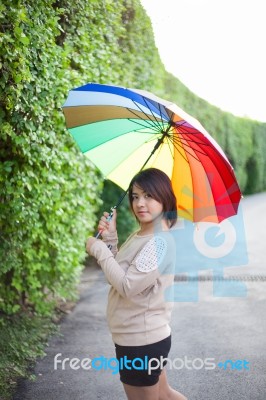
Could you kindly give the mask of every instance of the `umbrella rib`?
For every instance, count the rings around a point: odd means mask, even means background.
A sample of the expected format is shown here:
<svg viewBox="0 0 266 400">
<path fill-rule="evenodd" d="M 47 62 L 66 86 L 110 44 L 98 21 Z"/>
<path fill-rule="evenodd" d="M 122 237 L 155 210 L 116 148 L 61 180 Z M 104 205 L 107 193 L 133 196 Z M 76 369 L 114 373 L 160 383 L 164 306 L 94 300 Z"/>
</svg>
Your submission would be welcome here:
<svg viewBox="0 0 266 400">
<path fill-rule="evenodd" d="M 187 149 L 185 149 L 186 153 L 188 154 L 196 160 L 199 161 L 199 159 Z M 178 141 L 173 140 L 174 147 L 178 150 L 177 146 L 180 146 L 178 147 L 182 148 L 178 142 Z M 205 153 L 203 153 L 197 150 L 197 152 L 201 153 L 202 155 L 207 156 L 207 154 Z M 188 147 L 189 149 L 189 146 Z"/>
<path fill-rule="evenodd" d="M 171 116 L 169 120 L 168 121 L 168 128 L 167 128 L 169 132 L 170 127 L 173 126 L 174 122 L 173 121 L 174 112 L 170 110 L 168 111 L 171 111 Z M 161 116 L 161 120 L 162 118 L 161 105 L 162 104 L 158 103 Z"/>
<path fill-rule="evenodd" d="M 184 140 L 188 142 L 192 142 L 196 144 L 201 145 L 210 146 L 210 144 L 209 143 L 205 143 L 201 141 L 202 142 L 198 142 L 193 139 L 186 138 L 180 137 L 179 139 L 180 141 Z M 184 135 L 184 133 L 182 132 L 178 132 L 181 134 L 179 135 Z"/>
<path fill-rule="evenodd" d="M 159 103 L 158 102 L 160 114 L 161 118 L 161 120 L 163 120 L 162 115 L 161 104 Z"/>
<path fill-rule="evenodd" d="M 147 106 L 147 107 L 151 112 L 155 120 L 152 120 L 149 114 L 145 113 L 145 111 L 140 107 L 138 103 L 132 100 L 133 102 L 138 108 L 151 122 L 155 127 L 157 125 L 160 130 L 162 129 L 161 125 L 160 124 L 161 121 L 158 120 L 148 105 Z M 134 114 L 132 110 L 130 108 L 130 111 Z M 146 100 L 143 97 L 144 101 Z"/>
<path fill-rule="evenodd" d="M 187 134 L 189 134 L 198 135 L 203 133 L 197 130 L 197 129 L 190 125 L 191 126 L 184 126 L 186 123 L 185 119 L 184 121 L 183 119 L 181 124 L 180 121 L 176 122 L 174 122 L 174 126 L 176 129 L 180 129 L 181 132 L 179 133 Z M 195 131 L 193 132 L 187 132 L 187 129 L 192 129 Z M 182 131 L 182 129 L 186 129 L 183 132 Z"/>
<path fill-rule="evenodd" d="M 161 127 L 160 123 L 164 124 L 163 123 L 163 121 L 162 114 L 160 108 L 159 108 L 161 116 L 161 121 L 157 120 L 157 119 L 152 110 L 148 104 L 148 103 L 145 97 L 143 97 L 143 99 L 146 104 L 147 108 L 149 108 L 149 109 L 153 116 L 159 124 L 160 128 Z M 158 103 L 157 103 L 158 105 L 160 104 Z"/>
<path fill-rule="evenodd" d="M 207 146 L 212 149 L 214 148 L 210 145 L 210 144 L 202 142 L 198 142 L 192 139 L 188 139 L 178 138 L 180 139 L 175 138 L 176 141 L 178 142 L 178 141 L 185 147 L 190 148 L 194 148 L 190 146 L 184 141 L 185 141 L 193 143 L 199 146 L 200 148 L 200 150 L 196 149 L 194 150 L 201 154 L 205 156 L 209 156 L 208 155 L 201 146 Z"/>
<path fill-rule="evenodd" d="M 171 137 L 168 137 L 167 140 L 167 144 L 169 148 L 169 150 L 173 158 L 174 158 L 174 155 L 171 147 L 169 143 L 170 141 L 171 143 Z"/>
<path fill-rule="evenodd" d="M 182 121 L 175 122 L 175 126 L 178 128 L 183 126 L 184 124 L 185 126 L 186 121 L 184 120 L 180 120 Z M 174 114 L 172 111 L 172 116 Z"/>
<path fill-rule="evenodd" d="M 176 125 L 175 128 L 181 133 L 185 134 L 189 134 L 198 135 L 202 133 L 197 131 L 196 130 L 192 132 L 189 132 L 188 129 L 192 129 L 187 127 L 186 127 L 182 125 Z"/>
<path fill-rule="evenodd" d="M 137 121 L 130 118 L 128 118 L 128 120 L 133 122 L 145 128 L 148 128 L 152 130 L 157 133 L 159 132 L 160 134 L 161 130 L 161 129 L 159 130 L 157 126 L 155 125 L 157 124 L 148 124 L 149 126 L 142 124 L 139 122 L 137 122 Z M 148 122 L 150 121 L 145 120 Z"/>
<path fill-rule="evenodd" d="M 174 112 L 170 110 L 171 111 L 171 115 L 170 120 L 172 123 L 173 121 Z"/>
<path fill-rule="evenodd" d="M 173 146 L 184 159 L 187 163 L 188 162 L 187 158 L 181 153 L 179 149 L 175 144 L 173 139 L 171 138 L 169 138 L 170 142 L 171 140 L 173 144 Z"/>
<path fill-rule="evenodd" d="M 188 161 L 183 155 L 180 151 L 177 146 L 181 147 L 176 139 L 172 137 L 172 142 L 176 150 L 182 155 L 184 159 L 188 162 Z M 188 154 L 192 157 L 199 162 L 199 160 L 195 155 L 191 153 L 186 149 L 187 150 L 185 150 L 187 154 Z M 198 152 L 206 156 L 208 155 L 205 153 L 203 153 L 197 150 L 197 152 Z"/>
<path fill-rule="evenodd" d="M 161 110 L 162 106 L 160 103 L 157 103 L 159 108 L 161 119 L 163 122 L 163 117 L 162 108 Z M 171 117 L 169 122 L 168 120 L 168 128 L 169 126 L 170 125 L 171 125 L 173 113 L 172 111 L 172 116 Z"/>
<path fill-rule="evenodd" d="M 136 102 L 136 106 L 140 109 L 139 110 L 149 119 L 144 121 L 146 121 L 151 123 L 151 126 L 157 126 L 157 125 L 154 120 L 151 119 L 150 116 L 143 111 L 141 109 Z M 133 109 L 127 108 L 128 111 L 131 112 L 131 113 L 139 118 L 139 115 L 132 110 Z M 129 118 L 127 119 L 131 120 L 133 119 Z M 156 122 L 158 122 L 157 119 Z M 161 128 L 160 125 L 159 127 Z M 143 120 L 145 119 L 141 119 Z"/>
<path fill-rule="evenodd" d="M 192 186 L 194 186 L 193 181 L 193 177 L 191 169 L 191 166 L 188 159 L 180 152 L 179 148 L 175 145 L 174 140 L 172 140 L 173 144 L 174 147 L 183 158 L 188 164 L 189 170 L 190 168 L 192 182 Z M 193 200 L 193 210 L 194 208 L 194 196 L 192 196 Z M 198 161 L 199 161 L 193 154 L 192 157 L 193 157 Z M 172 136 L 170 140 L 173 139 L 173 136 Z M 189 151 L 188 154 L 190 154 Z"/>
<path fill-rule="evenodd" d="M 194 139 L 187 138 L 183 138 L 182 135 L 189 135 L 202 134 L 199 132 L 192 133 L 188 132 L 179 132 L 181 136 L 177 137 L 179 138 L 175 137 L 175 140 L 178 140 L 182 143 L 182 145 L 186 146 L 189 148 L 191 147 L 189 146 L 184 142 L 182 141 L 184 140 L 187 142 L 195 143 L 196 144 L 200 147 L 202 151 L 196 150 L 200 153 L 206 156 L 207 156 L 206 152 L 202 152 L 204 151 L 201 146 L 207 146 L 211 148 L 213 148 L 210 143 L 205 143 L 202 141 L 199 142 L 194 140 Z M 218 151 L 217 153 L 219 154 Z"/>
<path fill-rule="evenodd" d="M 210 143 L 198 142 L 197 142 L 192 139 L 187 139 L 185 138 L 184 140 L 193 142 L 198 145 L 199 145 L 201 149 L 203 152 L 203 148 L 202 150 L 201 146 L 207 146 L 211 149 L 220 157 L 221 157 L 221 154 L 217 148 Z M 226 163 L 227 169 L 228 169 L 230 173 L 233 169 L 230 165 L 230 164 Z M 198 150 L 196 151 L 206 156 L 208 156 L 209 155 Z M 198 134 L 201 132 L 197 132 Z M 194 133 L 193 134 L 194 136 Z"/>
<path fill-rule="evenodd" d="M 179 139 L 178 141 L 178 139 L 173 137 L 173 142 L 175 142 L 177 144 L 181 143 L 183 146 L 188 148 L 188 149 L 192 149 L 205 156 L 208 156 L 206 152 L 201 151 L 197 149 L 194 149 L 185 143 L 184 143 Z M 186 150 L 189 154 L 193 156 L 190 152 L 186 149 Z"/>
<path fill-rule="evenodd" d="M 155 154 L 157 154 L 155 158 L 155 162 L 157 158 L 158 159 L 160 153 L 162 149 L 162 144 L 166 144 L 167 143 L 167 144 L 169 148 L 169 150 L 173 158 L 174 158 L 174 155 L 172 151 L 171 147 L 169 143 L 170 140 L 171 142 L 171 139 L 169 135 L 166 139 L 166 142 L 163 142 L 161 144 L 158 149 L 158 152 Z M 150 141 L 154 140 L 154 138 L 152 139 L 150 139 Z M 149 142 L 148 140 L 146 143 Z"/>
</svg>

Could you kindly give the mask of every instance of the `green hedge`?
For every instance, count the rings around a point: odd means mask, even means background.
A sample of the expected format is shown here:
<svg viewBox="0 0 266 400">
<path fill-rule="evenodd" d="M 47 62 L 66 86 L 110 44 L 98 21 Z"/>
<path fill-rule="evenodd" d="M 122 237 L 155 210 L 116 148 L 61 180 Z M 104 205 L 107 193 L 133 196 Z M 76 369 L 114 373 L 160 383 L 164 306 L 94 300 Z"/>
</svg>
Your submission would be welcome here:
<svg viewBox="0 0 266 400">
<path fill-rule="evenodd" d="M 3 0 L 0 6 L 1 34 L 0 65 L 1 69 L 0 86 L 1 161 L 0 170 L 0 256 L 1 260 L 0 275 L 0 308 L 9 315 L 30 306 L 39 313 L 49 313 L 57 296 L 68 297 L 77 283 L 84 255 L 84 240 L 95 229 L 96 213 L 101 203 L 99 199 L 103 180 L 87 159 L 80 154 L 65 128 L 61 107 L 70 89 L 89 81 L 111 82 L 142 87 L 146 84 L 150 88 L 155 80 L 156 68 L 152 71 L 151 65 L 162 67 L 157 51 L 150 51 L 148 44 L 153 40 L 150 21 L 137 1 L 84 1 L 78 0 L 71 4 L 67 1 L 40 0 L 36 1 L 11 1 Z"/>
<path fill-rule="evenodd" d="M 12 6 L 8 0 L 3 7 L 1 18 L 2 32 L 1 60 L 2 72 L 0 83 L 1 87 L 1 128 L 0 205 L 1 217 L 0 221 L 1 241 L 0 253 L 1 261 L 1 308 L 8 313 L 17 312 L 21 307 L 34 306 L 37 312 L 44 313 L 49 312 L 53 295 L 67 296 L 78 276 L 81 255 L 84 248 L 84 238 L 93 228 L 95 211 L 99 203 L 99 179 L 90 163 L 81 156 L 64 128 L 61 106 L 71 84 L 63 70 L 68 67 L 68 61 L 63 48 L 55 44 L 60 32 L 58 25 L 58 11 L 52 7 L 52 2 L 14 2 Z"/>
<path fill-rule="evenodd" d="M 0 307 L 6 313 L 11 314 L 28 307 L 42 314 L 49 313 L 53 306 L 53 298 L 69 296 L 78 280 L 84 256 L 84 239 L 95 230 L 96 215 L 101 204 L 100 195 L 103 181 L 100 175 L 85 157 L 80 154 L 65 128 L 61 107 L 70 89 L 91 81 L 143 88 L 176 102 L 188 112 L 197 117 L 208 130 L 221 143 L 235 167 L 243 191 L 251 192 L 265 190 L 265 153 L 265 124 L 237 118 L 228 113 L 224 113 L 195 96 L 179 81 L 165 71 L 155 46 L 150 21 L 138 0 L 113 1 L 109 0 L 78 0 L 71 2 L 64 0 L 24 0 L 18 1 L 2 0 L 0 7 L 0 66 L 1 70 L 0 83 L 0 159 L 0 259 Z M 124 235 L 128 227 L 124 226 Z"/>
</svg>

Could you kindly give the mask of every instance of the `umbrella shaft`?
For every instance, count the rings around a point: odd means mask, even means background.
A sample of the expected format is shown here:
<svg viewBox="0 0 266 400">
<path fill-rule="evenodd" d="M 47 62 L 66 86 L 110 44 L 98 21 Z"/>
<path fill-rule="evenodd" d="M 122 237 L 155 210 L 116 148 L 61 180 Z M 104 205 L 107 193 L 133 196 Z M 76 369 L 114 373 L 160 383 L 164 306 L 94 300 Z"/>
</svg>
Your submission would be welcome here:
<svg viewBox="0 0 266 400">
<path fill-rule="evenodd" d="M 171 126 L 170 124 L 167 129 L 163 134 L 157 141 L 157 142 L 154 147 L 151 153 L 143 165 L 140 171 L 143 170 L 146 165 L 152 156 L 160 146 L 163 143 L 164 139 L 167 135 L 168 138 L 169 136 L 168 132 Z"/>
</svg>

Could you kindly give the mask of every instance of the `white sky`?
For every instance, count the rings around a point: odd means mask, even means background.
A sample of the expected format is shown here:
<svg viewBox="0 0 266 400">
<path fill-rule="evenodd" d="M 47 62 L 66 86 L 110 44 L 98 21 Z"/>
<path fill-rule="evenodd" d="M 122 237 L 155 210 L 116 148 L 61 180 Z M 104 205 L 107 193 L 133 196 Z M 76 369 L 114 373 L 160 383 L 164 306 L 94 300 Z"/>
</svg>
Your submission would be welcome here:
<svg viewBox="0 0 266 400">
<path fill-rule="evenodd" d="M 178 78 L 194 93 L 224 110 L 229 111 L 236 115 L 248 117 L 266 122 L 266 0 L 140 0 L 152 21 L 156 44 L 166 69 Z"/>
</svg>

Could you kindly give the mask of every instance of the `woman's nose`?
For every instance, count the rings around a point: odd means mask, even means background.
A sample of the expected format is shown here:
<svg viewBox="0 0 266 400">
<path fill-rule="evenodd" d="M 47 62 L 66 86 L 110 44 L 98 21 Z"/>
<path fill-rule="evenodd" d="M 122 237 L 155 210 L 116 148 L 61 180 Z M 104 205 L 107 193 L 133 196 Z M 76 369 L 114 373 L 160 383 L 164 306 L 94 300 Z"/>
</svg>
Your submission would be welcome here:
<svg viewBox="0 0 266 400">
<path fill-rule="evenodd" d="M 137 203 L 138 207 L 144 206 L 145 202 L 145 199 L 143 197 L 139 197 Z"/>
</svg>

